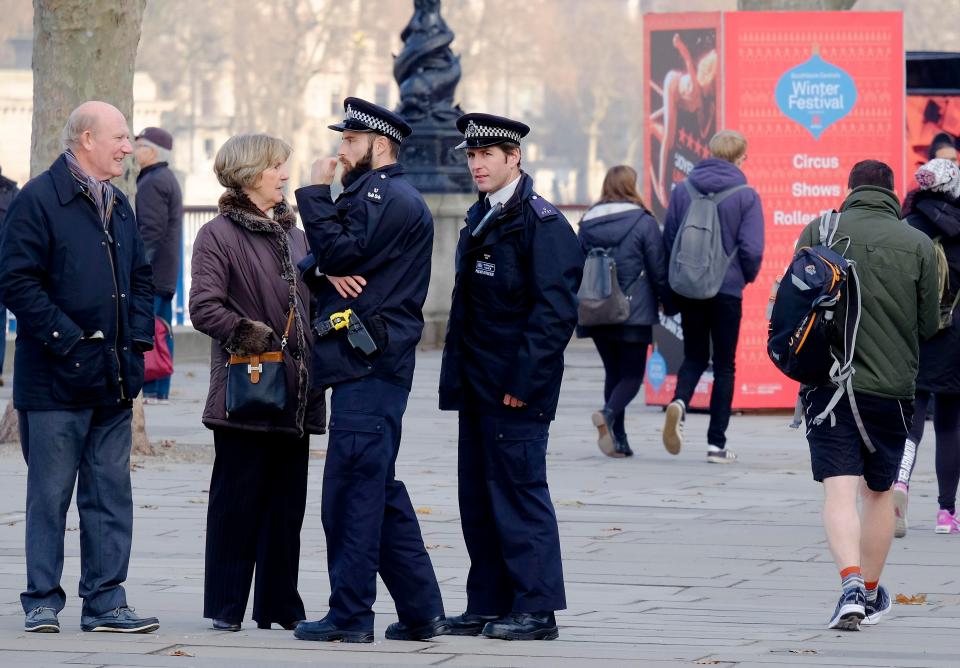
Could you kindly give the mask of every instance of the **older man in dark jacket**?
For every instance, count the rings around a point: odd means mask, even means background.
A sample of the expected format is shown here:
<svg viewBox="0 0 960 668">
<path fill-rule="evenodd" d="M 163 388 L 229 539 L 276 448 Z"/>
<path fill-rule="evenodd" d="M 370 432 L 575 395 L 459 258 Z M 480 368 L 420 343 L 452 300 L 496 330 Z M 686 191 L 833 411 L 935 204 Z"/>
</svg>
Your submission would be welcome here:
<svg viewBox="0 0 960 668">
<path fill-rule="evenodd" d="M 708 446 L 707 461 L 714 463 L 733 463 L 737 456 L 726 448 L 726 431 L 729 424 L 734 388 L 736 351 L 742 314 L 743 287 L 755 280 L 760 269 L 764 246 L 764 224 L 760 198 L 756 191 L 746 186 L 746 178 L 740 167 L 746 159 L 747 142 L 739 132 L 724 130 L 716 134 L 709 142 L 711 157 L 700 162 L 689 174 L 688 183 L 702 195 L 720 194 L 717 207 L 724 252 L 732 256 L 718 293 L 710 299 L 692 299 L 677 295 L 676 302 L 680 309 L 683 335 L 684 360 L 678 372 L 674 400 L 668 405 L 662 434 L 664 446 L 672 454 L 679 454 L 683 441 L 682 428 L 687 408 L 703 373 L 712 362 L 713 380 L 710 403 L 710 421 L 707 436 Z M 679 186 L 673 191 L 664 223 L 663 237 L 666 256 L 670 255 L 691 204 L 691 196 L 685 186 Z"/>
<path fill-rule="evenodd" d="M 180 186 L 169 165 L 174 138 L 166 131 L 156 127 L 147 127 L 135 138 L 135 157 L 141 170 L 137 178 L 136 207 L 138 224 L 143 241 L 147 258 L 152 267 L 154 288 L 154 314 L 172 325 L 172 301 L 177 288 L 181 263 L 183 206 Z M 145 403 L 166 403 L 169 397 L 171 377 L 146 382 L 143 389 Z M 168 329 L 167 343 L 172 356 L 174 343 L 172 330 Z"/>
<path fill-rule="evenodd" d="M 131 442 L 131 401 L 140 391 L 144 374 L 143 352 L 153 346 L 151 274 L 131 206 L 109 180 L 122 174 L 124 158 L 132 152 L 126 121 L 117 109 L 103 102 L 86 102 L 71 113 L 64 130 L 65 151 L 47 171 L 28 182 L 7 213 L 0 250 L 0 288 L 3 300 L 18 318 L 14 404 L 20 413 L 21 443 L 28 470 L 26 512 L 27 589 L 21 596 L 27 632 L 59 632 L 58 614 L 67 599 L 61 584 L 66 516 L 76 479 L 80 518 L 81 568 L 79 595 L 84 599 L 80 626 L 84 631 L 151 632 L 160 626 L 156 618 L 139 618 L 127 604 L 124 588 L 131 547 L 133 513 L 129 461 Z"/>
</svg>

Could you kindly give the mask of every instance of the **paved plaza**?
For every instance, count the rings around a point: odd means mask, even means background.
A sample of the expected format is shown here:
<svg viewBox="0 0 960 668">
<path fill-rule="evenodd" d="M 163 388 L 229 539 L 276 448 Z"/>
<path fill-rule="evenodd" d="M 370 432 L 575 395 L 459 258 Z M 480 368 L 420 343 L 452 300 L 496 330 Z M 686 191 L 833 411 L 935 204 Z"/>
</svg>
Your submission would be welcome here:
<svg viewBox="0 0 960 668">
<path fill-rule="evenodd" d="M 960 536 L 935 535 L 936 485 L 933 470 L 932 427 L 921 447 L 910 510 L 911 528 L 906 538 L 895 542 L 883 581 L 893 595 L 926 594 L 925 605 L 897 605 L 879 626 L 848 634 L 823 628 L 837 600 L 839 582 L 820 525 L 820 487 L 810 479 L 808 454 L 802 433 L 787 429 L 787 416 L 734 416 L 729 445 L 741 455 L 738 465 L 724 466 L 706 463 L 706 415 L 691 415 L 683 453 L 670 457 L 660 444 L 661 412 L 638 406 L 627 418 L 635 458 L 617 461 L 600 455 L 589 418 L 602 391 L 602 370 L 593 348 L 579 341 L 571 347 L 558 418 L 553 426 L 548 460 L 550 485 L 559 518 L 569 609 L 558 614 L 560 640 L 549 642 L 507 642 L 479 638 L 443 637 L 427 642 L 384 641 L 384 628 L 396 619 L 393 604 L 381 583 L 374 645 L 308 643 L 295 640 L 290 632 L 258 630 L 248 616 L 240 633 L 214 632 L 202 617 L 204 531 L 213 436 L 199 423 L 208 370 L 202 360 L 178 364 L 170 406 L 147 406 L 148 432 L 161 454 L 137 460 L 134 471 L 135 533 L 127 596 L 140 613 L 159 616 L 162 626 L 156 635 L 130 636 L 80 633 L 77 591 L 79 568 L 78 516 L 70 509 L 63 584 L 69 595 L 59 635 L 26 634 L 18 596 L 24 585 L 23 557 L 25 468 L 15 443 L 0 448 L 0 666 L 234 667 L 443 665 L 448 666 L 811 666 L 958 666 Z M 438 351 L 421 352 L 397 470 L 411 493 L 450 615 L 463 612 L 468 561 L 459 526 L 456 487 L 456 415 L 437 411 Z M 326 437 L 312 439 L 308 505 L 302 539 L 300 588 L 310 619 L 322 617 L 329 592 L 320 511 L 320 489 Z M 10 393 L 9 383 L 0 393 L 4 404 Z"/>
</svg>

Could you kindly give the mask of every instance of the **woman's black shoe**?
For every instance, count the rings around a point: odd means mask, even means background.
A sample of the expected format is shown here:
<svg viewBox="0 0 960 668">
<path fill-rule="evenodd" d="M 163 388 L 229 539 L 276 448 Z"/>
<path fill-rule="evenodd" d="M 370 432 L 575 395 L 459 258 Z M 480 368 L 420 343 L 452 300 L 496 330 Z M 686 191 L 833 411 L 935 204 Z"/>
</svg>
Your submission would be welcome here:
<svg viewBox="0 0 960 668">
<path fill-rule="evenodd" d="M 552 640 L 558 638 L 558 630 L 553 611 L 532 613 L 522 613 L 512 612 L 501 620 L 488 623 L 483 630 L 483 635 L 490 638 L 509 640 Z"/>
<path fill-rule="evenodd" d="M 270 630 L 272 628 L 272 624 L 275 623 L 285 630 L 290 631 L 294 630 L 300 622 L 305 620 L 297 620 L 290 622 L 260 622 L 258 621 L 257 625 L 258 629 L 266 630 Z"/>
<path fill-rule="evenodd" d="M 634 454 L 628 443 L 626 436 L 614 436 L 615 444 L 615 451 L 626 457 L 632 457 Z"/>
<path fill-rule="evenodd" d="M 214 619 L 212 621 L 212 630 L 236 632 L 241 630 L 241 622 L 231 622 L 226 620 Z"/>
<path fill-rule="evenodd" d="M 437 636 L 447 634 L 450 630 L 450 623 L 445 617 L 441 615 L 425 622 L 409 626 L 401 622 L 396 622 L 388 626 L 385 632 L 385 639 L 410 641 L 413 640 L 425 640 Z"/>
<path fill-rule="evenodd" d="M 468 613 L 464 613 L 457 616 L 446 618 L 450 628 L 446 633 L 447 635 L 470 636 L 476 636 L 481 634 L 484 628 L 487 623 L 499 620 L 500 616 L 483 615 Z"/>
</svg>

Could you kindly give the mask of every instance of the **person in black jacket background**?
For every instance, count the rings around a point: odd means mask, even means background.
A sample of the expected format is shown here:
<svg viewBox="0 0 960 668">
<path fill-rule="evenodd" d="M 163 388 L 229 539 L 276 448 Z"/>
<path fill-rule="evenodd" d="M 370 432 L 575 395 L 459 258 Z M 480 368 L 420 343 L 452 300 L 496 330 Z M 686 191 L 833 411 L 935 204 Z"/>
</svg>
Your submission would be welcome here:
<svg viewBox="0 0 960 668">
<path fill-rule="evenodd" d="M 639 194 L 636 171 L 632 167 L 621 165 L 610 168 L 603 182 L 600 201 L 587 211 L 580 223 L 578 236 L 584 253 L 596 248 L 608 249 L 616 264 L 618 284 L 630 301 L 630 314 L 624 323 L 612 325 L 581 326 L 576 330 L 579 337 L 592 338 L 602 360 L 605 372 L 603 408 L 593 414 L 593 421 L 598 430 L 598 446 L 603 453 L 612 457 L 632 456 L 625 429 L 625 408 L 638 394 L 643 380 L 648 346 L 652 341 L 652 326 L 659 321 L 658 303 L 668 300 L 670 292 L 667 280 L 667 265 L 660 228 Z"/>
<path fill-rule="evenodd" d="M 5 177 L 0 172 L 0 223 L 4 219 L 6 212 L 13 200 L 19 192 L 16 182 L 10 179 Z M 7 322 L 7 308 L 0 302 L 0 387 L 4 386 L 3 373 L 3 368 L 5 359 Z"/>
<path fill-rule="evenodd" d="M 486 114 L 465 114 L 456 123 L 466 140 L 457 147 L 466 149 L 468 165 L 479 191 L 478 201 L 469 209 L 456 251 L 456 276 L 441 368 L 440 409 L 459 411 L 459 503 L 463 533 L 471 562 L 467 583 L 467 612 L 450 619 L 452 634 L 524 640 L 557 638 L 554 611 L 566 608 L 558 529 L 546 479 L 546 454 L 549 424 L 555 417 L 564 366 L 563 355 L 577 321 L 577 295 L 585 259 L 570 225 L 558 210 L 534 191 L 532 179 L 521 170 L 520 140 L 530 129 L 522 123 Z"/>
<path fill-rule="evenodd" d="M 913 423 L 906 441 L 897 480 L 893 486 L 896 518 L 895 535 L 902 538 L 907 532 L 907 511 L 909 483 L 916 460 L 917 449 L 923 435 L 928 405 L 933 396 L 933 419 L 936 442 L 935 464 L 939 491 L 938 498 L 939 508 L 935 526 L 935 533 L 960 533 L 960 523 L 956 515 L 956 497 L 960 473 L 960 311 L 953 309 L 951 322 L 930 339 L 921 343 Z M 919 169 L 916 176 L 920 188 L 913 194 L 910 213 L 906 219 L 909 224 L 940 242 L 949 267 L 947 289 L 941 304 L 952 304 L 960 288 L 960 172 L 953 158 L 935 158 Z"/>
<path fill-rule="evenodd" d="M 169 165 L 173 143 L 172 135 L 160 128 L 146 127 L 135 139 L 135 157 L 141 170 L 137 178 L 136 210 L 138 223 L 147 258 L 152 267 L 154 288 L 154 313 L 172 326 L 172 301 L 177 288 L 181 261 L 183 205 L 180 186 Z M 169 397 L 171 376 L 145 383 L 143 390 L 145 403 L 166 403 Z M 168 328 L 167 342 L 172 356 L 174 351 L 172 330 Z"/>
</svg>

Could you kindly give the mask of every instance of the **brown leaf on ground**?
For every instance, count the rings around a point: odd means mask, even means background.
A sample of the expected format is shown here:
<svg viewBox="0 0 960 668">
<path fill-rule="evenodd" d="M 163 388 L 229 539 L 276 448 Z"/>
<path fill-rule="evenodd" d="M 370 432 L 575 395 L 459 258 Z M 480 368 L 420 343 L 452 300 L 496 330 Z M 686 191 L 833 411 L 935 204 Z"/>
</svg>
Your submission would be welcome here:
<svg viewBox="0 0 960 668">
<path fill-rule="evenodd" d="M 164 448 L 170 448 L 174 446 L 176 442 L 174 439 L 162 439 L 159 443 L 160 446 Z"/>
<path fill-rule="evenodd" d="M 421 507 L 415 509 L 416 514 L 421 515 L 429 515 L 433 512 L 431 508 L 427 507 Z"/>
<path fill-rule="evenodd" d="M 169 656 L 195 657 L 195 655 L 184 650 L 178 649 L 179 650 L 174 650 L 168 653 Z"/>
<path fill-rule="evenodd" d="M 311 449 L 309 452 L 309 457 L 317 459 L 325 459 L 327 452 L 325 449 Z"/>
<path fill-rule="evenodd" d="M 554 506 L 574 506 L 579 507 L 585 505 L 584 503 L 578 500 L 561 499 L 554 502 Z"/>
<path fill-rule="evenodd" d="M 911 595 L 897 594 L 895 598 L 895 603 L 903 605 L 925 605 L 927 600 L 926 594 L 917 594 Z"/>
<path fill-rule="evenodd" d="M 140 505 L 141 510 L 142 509 L 147 509 L 149 510 L 156 509 L 159 507 L 156 505 L 150 504 Z"/>
<path fill-rule="evenodd" d="M 189 498 L 188 503 L 195 504 L 207 504 L 207 500 L 205 499 L 190 499 Z"/>
<path fill-rule="evenodd" d="M 703 658 L 694 661 L 693 663 L 699 665 L 717 665 L 724 662 L 719 659 L 707 658 Z"/>
<path fill-rule="evenodd" d="M 450 549 L 450 545 L 438 544 L 426 544 L 425 547 L 427 550 L 444 549 Z"/>
</svg>

